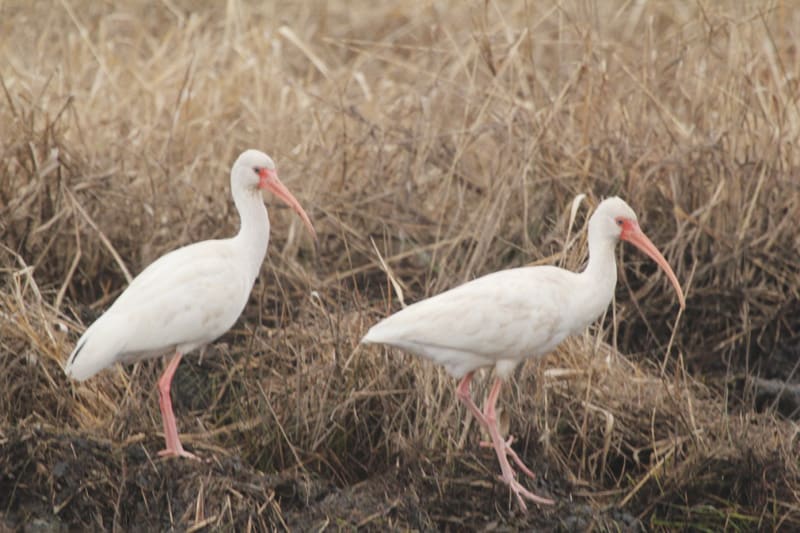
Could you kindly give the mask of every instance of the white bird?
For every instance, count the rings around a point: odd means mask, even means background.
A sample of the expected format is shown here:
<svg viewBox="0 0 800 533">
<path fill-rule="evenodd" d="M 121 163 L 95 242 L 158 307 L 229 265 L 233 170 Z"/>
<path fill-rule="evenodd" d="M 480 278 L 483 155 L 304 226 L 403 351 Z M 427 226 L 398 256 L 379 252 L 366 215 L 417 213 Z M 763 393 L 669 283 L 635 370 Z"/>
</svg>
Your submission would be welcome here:
<svg viewBox="0 0 800 533">
<path fill-rule="evenodd" d="M 166 447 L 159 455 L 197 458 L 184 449 L 179 438 L 170 396 L 171 381 L 183 355 L 216 339 L 232 327 L 244 308 L 268 248 L 270 226 L 267 211 L 260 190 L 269 190 L 295 210 L 316 239 L 315 231 L 308 216 L 299 203 L 278 178 L 275 164 L 269 156 L 257 150 L 247 150 L 239 156 L 232 167 L 230 179 L 233 199 L 240 216 L 240 230 L 236 236 L 228 239 L 203 241 L 177 249 L 159 258 L 139 274 L 106 312 L 89 327 L 78 341 L 65 366 L 66 375 L 81 382 L 117 362 L 127 363 L 175 352 L 158 383 Z"/>
<path fill-rule="evenodd" d="M 588 228 L 589 260 L 584 272 L 577 273 L 551 266 L 521 267 L 489 274 L 409 306 L 374 325 L 360 342 L 386 344 L 429 359 L 444 366 L 451 375 L 460 379 L 456 394 L 482 426 L 488 430 L 502 470 L 502 478 L 516 497 L 522 509 L 526 510 L 525 499 L 540 504 L 554 504 L 552 500 L 534 494 L 520 484 L 508 461 L 507 454 L 529 477 L 535 477 L 511 448 L 513 438 L 504 441 L 498 428 L 495 408 L 502 383 L 522 360 L 546 355 L 567 337 L 581 332 L 601 315 L 612 299 L 617 279 L 615 246 L 620 239 L 631 242 L 652 258 L 666 273 L 675 288 L 682 309 L 686 303 L 679 282 L 664 257 L 640 229 L 635 212 L 622 200 L 614 196 L 601 202 L 590 219 Z M 473 402 L 470 392 L 470 382 L 476 369 L 493 366 L 496 377 L 482 411 Z"/>
</svg>

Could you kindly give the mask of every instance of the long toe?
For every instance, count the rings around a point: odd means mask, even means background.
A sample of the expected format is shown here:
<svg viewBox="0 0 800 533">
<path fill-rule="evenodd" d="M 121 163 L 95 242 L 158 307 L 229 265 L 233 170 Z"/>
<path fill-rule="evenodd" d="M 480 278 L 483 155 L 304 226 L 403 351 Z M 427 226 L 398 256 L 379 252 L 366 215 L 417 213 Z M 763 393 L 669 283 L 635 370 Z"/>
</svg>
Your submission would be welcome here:
<svg viewBox="0 0 800 533">
<path fill-rule="evenodd" d="M 159 457 L 181 457 L 198 461 L 203 461 L 197 456 L 181 448 L 179 449 L 168 448 L 158 452 Z"/>
<path fill-rule="evenodd" d="M 515 480 L 511 480 L 511 482 L 507 482 L 510 488 L 515 495 L 523 511 L 527 511 L 527 507 L 524 502 L 524 499 L 540 505 L 554 505 L 555 501 L 551 499 L 545 498 L 537 495 L 528 490 Z"/>
<path fill-rule="evenodd" d="M 527 467 L 511 446 L 514 441 L 514 436 L 509 436 L 505 442 L 505 451 L 506 455 L 510 456 L 519 469 L 523 471 L 528 477 L 535 480 L 537 475 Z M 483 441 L 479 443 L 481 447 L 490 448 L 495 448 L 492 442 Z"/>
<path fill-rule="evenodd" d="M 507 454 L 510 455 L 517 467 L 521 470 L 530 478 L 536 480 L 536 474 L 528 468 L 519 457 L 515 451 L 509 445 L 506 449 Z"/>
</svg>

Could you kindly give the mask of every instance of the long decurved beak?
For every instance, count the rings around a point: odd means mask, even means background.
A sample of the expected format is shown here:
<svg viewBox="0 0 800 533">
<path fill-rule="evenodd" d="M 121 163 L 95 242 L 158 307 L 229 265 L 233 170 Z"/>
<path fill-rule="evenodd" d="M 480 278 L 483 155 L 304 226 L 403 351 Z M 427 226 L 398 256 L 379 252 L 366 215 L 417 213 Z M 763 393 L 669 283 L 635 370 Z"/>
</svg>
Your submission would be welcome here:
<svg viewBox="0 0 800 533">
<path fill-rule="evenodd" d="M 681 309 L 685 309 L 685 300 L 683 292 L 679 282 L 673 271 L 664 257 L 652 242 L 643 232 L 636 221 L 630 220 L 625 220 L 620 238 L 633 244 L 645 253 L 659 265 L 666 274 L 671 282 L 677 294 L 680 303 Z"/>
<path fill-rule="evenodd" d="M 259 183 L 259 188 L 271 191 L 280 199 L 296 211 L 303 221 L 306 227 L 316 242 L 317 240 L 317 234 L 307 214 L 298 201 L 279 179 L 276 171 L 267 169 L 262 169 L 259 173 L 260 178 Z"/>
</svg>

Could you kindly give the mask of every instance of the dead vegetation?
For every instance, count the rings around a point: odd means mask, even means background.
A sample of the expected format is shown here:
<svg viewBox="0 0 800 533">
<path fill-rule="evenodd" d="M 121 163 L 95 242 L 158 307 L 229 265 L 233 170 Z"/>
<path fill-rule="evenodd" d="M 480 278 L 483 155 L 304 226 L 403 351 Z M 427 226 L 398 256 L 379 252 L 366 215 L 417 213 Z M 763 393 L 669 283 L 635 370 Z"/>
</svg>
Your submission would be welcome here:
<svg viewBox="0 0 800 533">
<path fill-rule="evenodd" d="M 56 4 L 17 2 L 0 4 L 0 515 L 4 527 L 136 529 L 449 529 L 513 528 L 762 530 L 800 527 L 797 409 L 781 395 L 797 390 L 800 323 L 800 120 L 798 94 L 800 9 L 790 3 L 471 2 L 376 5 L 371 2 L 222 3 L 105 3 L 64 0 Z M 494 456 L 478 448 L 479 435 L 454 398 L 453 381 L 441 370 L 404 354 L 356 345 L 367 326 L 399 305 L 375 250 L 381 254 L 410 302 L 493 270 L 537 262 L 579 268 L 585 257 L 583 225 L 592 204 L 607 194 L 620 194 L 638 211 L 643 227 L 663 251 L 687 290 L 687 310 L 680 316 L 671 291 L 649 262 L 621 245 L 621 276 L 615 304 L 600 324 L 541 362 L 522 367 L 504 399 L 520 453 L 541 476 L 538 489 L 558 498 L 557 508 L 520 515 L 495 476 Z M 311 214 L 321 238 L 316 255 L 294 216 L 270 203 L 273 232 L 267 260 L 245 312 L 235 328 L 199 357 L 186 358 L 176 376 L 173 397 L 184 443 L 212 461 L 204 465 L 156 459 L 160 426 L 154 385 L 160 362 L 111 369 L 85 384 L 69 383 L 60 368 L 80 333 L 146 264 L 175 246 L 236 231 L 226 172 L 239 151 L 252 146 L 274 155 L 284 180 Z M 590 197 L 568 236 L 569 205 L 579 192 Z"/>
</svg>

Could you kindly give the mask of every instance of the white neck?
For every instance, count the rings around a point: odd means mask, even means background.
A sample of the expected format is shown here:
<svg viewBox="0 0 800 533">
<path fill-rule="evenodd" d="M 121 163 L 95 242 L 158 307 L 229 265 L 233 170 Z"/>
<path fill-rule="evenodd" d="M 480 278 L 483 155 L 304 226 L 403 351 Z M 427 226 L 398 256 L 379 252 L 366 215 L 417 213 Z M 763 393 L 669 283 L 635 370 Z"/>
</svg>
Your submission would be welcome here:
<svg viewBox="0 0 800 533">
<path fill-rule="evenodd" d="M 240 216 L 240 229 L 238 233 L 231 241 L 245 260 L 252 282 L 257 277 L 267 249 L 269 240 L 270 226 L 267 210 L 262 199 L 260 189 L 236 186 L 232 181 L 231 185 L 234 202 Z"/>
<path fill-rule="evenodd" d="M 576 302 L 576 314 L 579 309 L 584 327 L 591 323 L 599 317 L 608 306 L 613 297 L 617 279 L 617 270 L 615 256 L 616 239 L 610 239 L 594 233 L 590 224 L 589 233 L 589 259 L 585 270 L 578 275 L 583 291 L 576 291 L 580 296 L 581 302 Z"/>
</svg>

